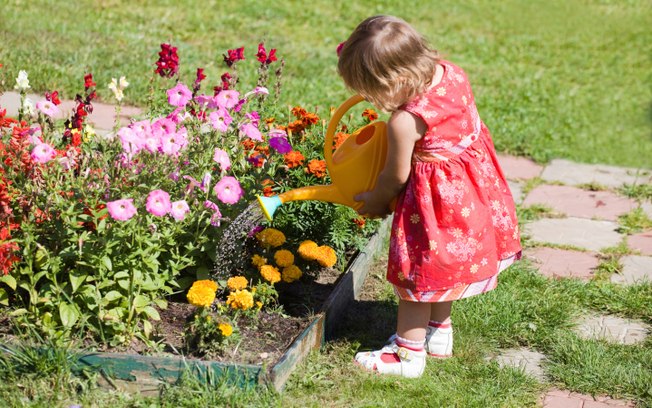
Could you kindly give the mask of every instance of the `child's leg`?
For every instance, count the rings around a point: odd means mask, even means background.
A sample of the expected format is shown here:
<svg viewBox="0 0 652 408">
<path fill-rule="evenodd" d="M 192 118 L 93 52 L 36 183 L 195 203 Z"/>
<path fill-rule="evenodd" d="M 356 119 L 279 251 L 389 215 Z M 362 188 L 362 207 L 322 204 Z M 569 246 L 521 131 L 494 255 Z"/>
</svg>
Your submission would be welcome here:
<svg viewBox="0 0 652 408">
<path fill-rule="evenodd" d="M 430 321 L 439 322 L 447 322 L 450 318 L 452 306 L 452 302 L 439 302 L 435 303 L 430 303 Z"/>
<path fill-rule="evenodd" d="M 397 335 L 402 338 L 412 341 L 418 341 L 423 342 L 426 334 L 426 329 L 429 319 L 431 316 L 431 305 L 427 303 L 412 302 L 403 300 L 399 300 L 397 323 Z"/>
</svg>

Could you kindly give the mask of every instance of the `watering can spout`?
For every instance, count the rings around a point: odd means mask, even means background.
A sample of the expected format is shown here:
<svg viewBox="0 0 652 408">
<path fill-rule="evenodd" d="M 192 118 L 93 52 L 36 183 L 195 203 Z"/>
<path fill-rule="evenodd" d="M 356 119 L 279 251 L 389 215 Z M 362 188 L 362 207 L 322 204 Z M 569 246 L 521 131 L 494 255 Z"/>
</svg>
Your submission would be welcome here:
<svg viewBox="0 0 652 408">
<path fill-rule="evenodd" d="M 279 195 L 271 196 L 270 197 L 258 196 L 257 199 L 267 220 L 271 221 L 277 208 L 283 204 L 290 201 L 307 200 L 316 200 L 351 206 L 351 200 L 344 197 L 338 188 L 334 185 L 317 185 L 315 186 L 308 186 L 296 189 L 290 190 Z"/>
</svg>

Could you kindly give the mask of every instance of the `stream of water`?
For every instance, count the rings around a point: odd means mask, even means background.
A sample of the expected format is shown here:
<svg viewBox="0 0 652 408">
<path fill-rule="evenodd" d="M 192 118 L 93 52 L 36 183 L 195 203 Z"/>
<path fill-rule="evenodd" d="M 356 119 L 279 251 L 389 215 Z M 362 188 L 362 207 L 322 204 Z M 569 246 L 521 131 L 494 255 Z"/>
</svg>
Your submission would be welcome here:
<svg viewBox="0 0 652 408">
<path fill-rule="evenodd" d="M 225 280 L 232 275 L 233 271 L 244 269 L 249 261 L 249 259 L 246 255 L 245 245 L 252 232 L 257 227 L 263 223 L 264 215 L 258 201 L 253 201 L 226 227 L 222 236 L 216 248 L 216 259 L 213 271 L 213 276 L 218 280 Z"/>
</svg>

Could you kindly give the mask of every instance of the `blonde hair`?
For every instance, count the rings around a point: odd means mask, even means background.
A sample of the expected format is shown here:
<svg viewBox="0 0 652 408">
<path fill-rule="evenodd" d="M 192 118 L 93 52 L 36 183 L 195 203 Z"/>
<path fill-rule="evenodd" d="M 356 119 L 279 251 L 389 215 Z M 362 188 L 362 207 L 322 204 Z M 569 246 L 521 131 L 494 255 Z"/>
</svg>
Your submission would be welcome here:
<svg viewBox="0 0 652 408">
<path fill-rule="evenodd" d="M 426 89 L 432 80 L 439 58 L 438 52 L 430 48 L 424 38 L 412 27 L 402 19 L 391 16 L 380 15 L 368 18 L 358 25 L 344 44 L 341 50 L 338 65 L 338 70 L 347 87 L 359 93 L 369 101 L 382 110 L 392 112 Z"/>
</svg>

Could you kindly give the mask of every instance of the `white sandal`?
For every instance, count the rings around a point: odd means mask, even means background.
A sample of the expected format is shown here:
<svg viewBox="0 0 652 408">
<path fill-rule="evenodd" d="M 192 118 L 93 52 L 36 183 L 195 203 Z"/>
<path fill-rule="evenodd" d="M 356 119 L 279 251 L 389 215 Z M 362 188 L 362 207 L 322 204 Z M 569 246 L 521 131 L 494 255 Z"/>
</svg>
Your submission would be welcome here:
<svg viewBox="0 0 652 408">
<path fill-rule="evenodd" d="M 453 337 L 453 330 L 451 324 L 443 324 L 438 327 L 429 326 L 427 327 L 426 336 L 425 349 L 428 355 L 437 358 L 443 359 L 452 357 Z"/>
<path fill-rule="evenodd" d="M 409 378 L 416 378 L 421 376 L 425 368 L 426 362 L 425 358 L 426 354 L 426 350 L 416 351 L 397 345 L 394 340 L 381 349 L 370 352 L 361 352 L 356 354 L 355 361 L 367 370 L 376 372 L 383 374 L 398 375 Z M 383 361 L 382 355 L 390 355 L 394 361 Z"/>
</svg>

